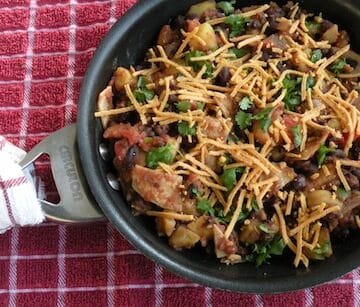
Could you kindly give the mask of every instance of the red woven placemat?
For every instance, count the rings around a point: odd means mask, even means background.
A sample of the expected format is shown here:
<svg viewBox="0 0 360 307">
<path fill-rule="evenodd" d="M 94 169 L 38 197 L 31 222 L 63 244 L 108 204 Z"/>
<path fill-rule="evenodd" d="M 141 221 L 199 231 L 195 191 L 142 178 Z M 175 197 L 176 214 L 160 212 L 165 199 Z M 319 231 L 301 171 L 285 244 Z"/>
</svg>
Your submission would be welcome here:
<svg viewBox="0 0 360 307">
<path fill-rule="evenodd" d="M 322 286 L 282 295 L 243 295 L 205 288 L 173 275 L 147 259 L 126 242 L 109 223 L 86 225 L 58 225 L 47 223 L 37 227 L 17 228 L 0 237 L 0 306 L 360 306 L 360 270 L 355 271 L 342 278 Z M 0 134 L 27 151 L 52 132 L 75 121 L 77 101 L 81 82 L 88 63 L 99 42 L 113 24 L 136 0 L 95 1 L 84 0 L 0 0 Z M 54 198 L 56 194 L 50 179 L 49 163 L 42 159 L 38 164 L 39 173 L 45 182 L 48 198 Z"/>
</svg>

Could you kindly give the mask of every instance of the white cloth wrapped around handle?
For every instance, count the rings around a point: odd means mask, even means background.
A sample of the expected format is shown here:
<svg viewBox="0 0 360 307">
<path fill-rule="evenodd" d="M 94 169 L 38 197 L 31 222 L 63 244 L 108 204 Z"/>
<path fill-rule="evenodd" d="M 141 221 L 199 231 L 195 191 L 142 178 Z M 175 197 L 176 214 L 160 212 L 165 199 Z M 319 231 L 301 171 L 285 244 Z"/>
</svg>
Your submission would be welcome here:
<svg viewBox="0 0 360 307">
<path fill-rule="evenodd" d="M 17 225 L 23 226 L 30 225 L 34 225 L 43 222 L 45 218 L 38 200 L 43 194 L 43 188 L 41 183 L 33 178 L 34 171 L 32 166 L 22 170 L 18 164 L 27 153 L 19 148 L 8 142 L 4 137 L 0 136 L 0 234 Z"/>
</svg>

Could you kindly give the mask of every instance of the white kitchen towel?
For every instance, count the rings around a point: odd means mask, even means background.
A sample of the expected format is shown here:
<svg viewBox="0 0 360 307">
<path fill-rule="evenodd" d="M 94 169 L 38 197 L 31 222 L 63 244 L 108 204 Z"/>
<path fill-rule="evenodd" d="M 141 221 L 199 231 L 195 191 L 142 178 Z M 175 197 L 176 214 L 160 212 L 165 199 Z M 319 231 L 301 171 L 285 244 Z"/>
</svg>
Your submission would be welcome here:
<svg viewBox="0 0 360 307">
<path fill-rule="evenodd" d="M 1 234 L 16 225 L 24 226 L 38 224 L 45 220 L 37 197 L 42 198 L 43 194 L 43 189 L 40 182 L 33 179 L 34 171 L 32 166 L 28 167 L 24 170 L 17 164 L 22 160 L 26 153 L 22 150 L 7 141 L 4 137 L 0 136 L 0 234 Z M 37 187 L 34 186 L 37 182 Z"/>
</svg>

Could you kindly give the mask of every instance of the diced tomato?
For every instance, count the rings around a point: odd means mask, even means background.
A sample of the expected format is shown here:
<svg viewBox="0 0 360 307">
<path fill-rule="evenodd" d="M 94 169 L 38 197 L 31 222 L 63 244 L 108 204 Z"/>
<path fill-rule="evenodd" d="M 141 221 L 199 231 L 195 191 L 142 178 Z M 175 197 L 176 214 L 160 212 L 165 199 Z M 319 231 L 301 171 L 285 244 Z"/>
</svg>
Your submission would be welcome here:
<svg viewBox="0 0 360 307">
<path fill-rule="evenodd" d="M 120 161 L 121 161 L 125 158 L 126 154 L 130 147 L 129 142 L 128 143 L 127 139 L 120 139 L 115 143 L 114 148 L 115 154 Z"/>
<path fill-rule="evenodd" d="M 109 138 L 113 138 L 117 139 L 124 138 L 128 140 L 129 146 L 131 146 L 139 142 L 142 138 L 141 134 L 139 133 L 137 129 L 133 127 L 129 124 L 125 124 L 121 123 L 120 124 L 114 125 L 106 129 L 103 136 L 107 139 Z"/>
<path fill-rule="evenodd" d="M 284 124 L 286 128 L 288 131 L 292 128 L 297 125 L 299 121 L 298 118 L 298 117 L 291 115 L 284 115 L 283 120 L 284 120 Z"/>
<path fill-rule="evenodd" d="M 185 28 L 187 32 L 192 32 L 196 27 L 200 25 L 200 24 L 199 20 L 195 18 L 196 19 L 187 19 L 185 24 Z"/>
</svg>

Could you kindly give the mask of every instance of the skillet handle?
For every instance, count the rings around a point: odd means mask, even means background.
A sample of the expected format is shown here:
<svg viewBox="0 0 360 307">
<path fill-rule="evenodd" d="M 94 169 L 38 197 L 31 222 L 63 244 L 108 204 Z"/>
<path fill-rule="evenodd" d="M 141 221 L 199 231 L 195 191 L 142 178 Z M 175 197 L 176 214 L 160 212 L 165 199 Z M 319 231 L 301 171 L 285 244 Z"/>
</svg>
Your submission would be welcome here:
<svg viewBox="0 0 360 307">
<path fill-rule="evenodd" d="M 72 124 L 55 132 L 35 146 L 24 158 L 19 164 L 23 169 L 32 163 L 43 154 L 48 154 L 50 158 L 51 169 L 53 174 L 55 183 L 60 196 L 60 201 L 57 205 L 45 200 L 39 200 L 43 211 L 48 219 L 62 223 L 69 223 L 90 222 L 102 220 L 105 218 L 92 196 L 84 177 L 79 159 L 76 141 L 76 125 Z"/>
</svg>

